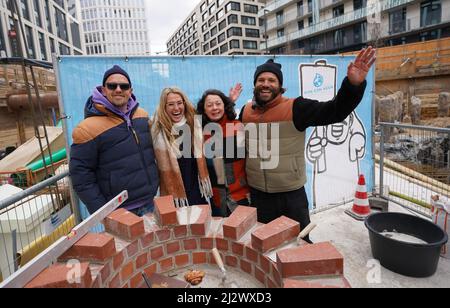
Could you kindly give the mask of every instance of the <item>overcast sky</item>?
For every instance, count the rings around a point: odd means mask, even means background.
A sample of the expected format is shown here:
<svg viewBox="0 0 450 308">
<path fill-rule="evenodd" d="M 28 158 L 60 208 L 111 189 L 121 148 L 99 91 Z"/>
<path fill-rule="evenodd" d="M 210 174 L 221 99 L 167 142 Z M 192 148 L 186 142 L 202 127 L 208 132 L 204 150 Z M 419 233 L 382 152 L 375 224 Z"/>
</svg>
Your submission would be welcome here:
<svg viewBox="0 0 450 308">
<path fill-rule="evenodd" d="M 151 54 L 154 55 L 157 53 L 167 54 L 165 52 L 167 49 L 166 43 L 169 37 L 188 16 L 188 15 L 201 0 L 146 0 L 147 4 L 147 16 L 150 40 L 151 40 L 150 44 Z"/>
</svg>

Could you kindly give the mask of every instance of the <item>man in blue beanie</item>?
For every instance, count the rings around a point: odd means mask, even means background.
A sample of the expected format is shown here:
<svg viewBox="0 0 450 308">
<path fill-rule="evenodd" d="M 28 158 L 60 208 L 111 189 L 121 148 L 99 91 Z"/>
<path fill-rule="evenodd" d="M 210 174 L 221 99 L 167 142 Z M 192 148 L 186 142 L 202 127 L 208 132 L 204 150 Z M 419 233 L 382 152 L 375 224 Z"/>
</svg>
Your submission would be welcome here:
<svg viewBox="0 0 450 308">
<path fill-rule="evenodd" d="M 153 200 L 159 185 L 159 179 L 149 127 L 149 117 L 147 112 L 140 108 L 133 91 L 131 80 L 127 72 L 120 67 L 116 65 L 105 72 L 102 85 L 95 88 L 92 95 L 87 101 L 85 108 L 85 119 L 73 130 L 73 143 L 71 147 L 70 170 L 71 179 L 74 189 L 91 214 L 96 211 L 124 190 L 128 191 L 129 198 L 123 207 L 139 216 L 153 211 Z"/>
</svg>

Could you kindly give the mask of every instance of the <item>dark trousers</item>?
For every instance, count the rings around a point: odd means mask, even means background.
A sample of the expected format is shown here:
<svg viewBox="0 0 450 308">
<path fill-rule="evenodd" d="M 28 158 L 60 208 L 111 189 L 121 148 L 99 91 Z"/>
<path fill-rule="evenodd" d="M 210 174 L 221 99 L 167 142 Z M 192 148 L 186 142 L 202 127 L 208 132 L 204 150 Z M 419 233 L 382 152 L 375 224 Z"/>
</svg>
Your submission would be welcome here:
<svg viewBox="0 0 450 308">
<path fill-rule="evenodd" d="M 251 197 L 251 205 L 257 208 L 258 221 L 265 224 L 270 222 L 281 216 L 285 216 L 299 222 L 302 229 L 309 225 L 311 221 L 310 220 L 308 201 L 305 189 L 303 187 L 295 191 L 278 193 L 267 193 L 251 188 L 250 187 Z M 309 236 L 303 240 L 310 242 Z"/>
</svg>

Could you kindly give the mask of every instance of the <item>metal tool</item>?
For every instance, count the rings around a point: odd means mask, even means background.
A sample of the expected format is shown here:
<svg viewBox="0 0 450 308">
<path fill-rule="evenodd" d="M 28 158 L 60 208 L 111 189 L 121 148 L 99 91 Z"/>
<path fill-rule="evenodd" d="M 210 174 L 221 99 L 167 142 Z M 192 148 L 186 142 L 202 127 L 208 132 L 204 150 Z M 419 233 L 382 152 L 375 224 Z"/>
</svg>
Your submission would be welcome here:
<svg viewBox="0 0 450 308">
<path fill-rule="evenodd" d="M 222 273 L 222 280 L 220 286 L 228 288 L 238 288 L 237 284 L 234 282 L 227 282 L 227 272 L 224 265 L 222 258 L 217 248 L 213 248 L 212 251 L 212 253 L 216 262 Z"/>
</svg>

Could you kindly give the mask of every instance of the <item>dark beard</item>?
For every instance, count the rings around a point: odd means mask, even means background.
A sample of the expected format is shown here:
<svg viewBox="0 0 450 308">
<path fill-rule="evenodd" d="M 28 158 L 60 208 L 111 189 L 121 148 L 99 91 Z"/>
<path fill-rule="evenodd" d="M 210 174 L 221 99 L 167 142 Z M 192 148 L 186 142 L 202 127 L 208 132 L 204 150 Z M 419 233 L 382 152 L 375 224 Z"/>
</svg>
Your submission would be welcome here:
<svg viewBox="0 0 450 308">
<path fill-rule="evenodd" d="M 264 89 L 261 87 L 257 87 L 259 88 L 254 88 L 254 99 L 258 106 L 263 107 L 267 104 L 274 100 L 281 92 L 281 89 L 277 89 L 269 88 L 272 94 L 269 100 L 267 101 L 262 100 L 260 96 L 260 92 Z"/>
</svg>

